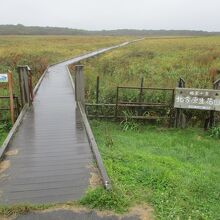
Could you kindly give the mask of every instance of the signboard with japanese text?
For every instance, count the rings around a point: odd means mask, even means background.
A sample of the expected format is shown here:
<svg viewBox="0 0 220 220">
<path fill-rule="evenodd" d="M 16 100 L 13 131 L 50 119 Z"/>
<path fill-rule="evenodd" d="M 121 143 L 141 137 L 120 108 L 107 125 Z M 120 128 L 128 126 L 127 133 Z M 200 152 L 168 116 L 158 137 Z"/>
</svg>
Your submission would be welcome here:
<svg viewBox="0 0 220 220">
<path fill-rule="evenodd" d="M 175 91 L 175 97 L 174 106 L 175 108 L 188 109 L 208 110 L 211 110 L 220 111 L 220 90 L 213 90 L 184 88 L 176 88 Z"/>
<path fill-rule="evenodd" d="M 7 83 L 8 81 L 8 77 L 7 73 L 5 74 L 0 74 L 0 83 Z"/>
</svg>

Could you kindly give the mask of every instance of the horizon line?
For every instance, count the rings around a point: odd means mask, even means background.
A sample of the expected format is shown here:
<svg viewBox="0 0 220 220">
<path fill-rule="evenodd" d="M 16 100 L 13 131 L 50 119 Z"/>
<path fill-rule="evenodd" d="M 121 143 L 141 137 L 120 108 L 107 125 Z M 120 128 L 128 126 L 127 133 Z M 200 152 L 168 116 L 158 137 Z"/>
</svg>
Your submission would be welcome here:
<svg viewBox="0 0 220 220">
<path fill-rule="evenodd" d="M 64 26 L 58 26 L 42 25 L 44 26 L 38 25 L 26 25 L 18 23 L 19 24 L 0 24 L 0 26 L 15 26 L 32 27 L 49 28 L 63 28 L 73 30 L 90 31 L 100 31 L 98 32 L 105 31 L 111 31 L 124 30 L 128 30 L 145 31 L 190 31 L 199 32 L 216 33 L 220 33 L 220 29 L 219 31 L 211 31 L 200 29 L 199 30 L 193 29 L 162 29 L 164 28 L 158 29 L 153 29 L 135 28 L 125 28 L 107 29 L 90 29 L 76 28 Z"/>
</svg>

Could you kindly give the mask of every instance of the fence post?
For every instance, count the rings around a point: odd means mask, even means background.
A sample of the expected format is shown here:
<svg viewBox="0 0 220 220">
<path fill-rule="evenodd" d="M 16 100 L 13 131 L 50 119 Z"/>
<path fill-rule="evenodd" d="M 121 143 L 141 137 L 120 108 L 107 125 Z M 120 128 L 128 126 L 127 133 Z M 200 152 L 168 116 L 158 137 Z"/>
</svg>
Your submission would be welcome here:
<svg viewBox="0 0 220 220">
<path fill-rule="evenodd" d="M 14 102 L 13 87 L 13 81 L 12 72 L 10 71 L 9 70 L 7 74 L 8 76 L 8 86 L 10 101 L 10 107 L 11 121 L 13 125 L 15 121 L 14 108 Z"/>
<path fill-rule="evenodd" d="M 174 127 L 176 127 L 175 122 L 176 124 L 176 116 L 175 118 L 176 111 L 174 107 L 175 99 L 175 89 L 173 89 L 172 92 L 172 97 L 170 105 L 170 120 L 169 125 L 171 128 L 174 124 Z"/>
<path fill-rule="evenodd" d="M 115 117 L 117 120 L 118 114 L 118 107 L 119 93 L 119 87 L 117 86 L 116 96 L 116 100 L 115 111 Z"/>
<path fill-rule="evenodd" d="M 99 97 L 99 87 L 100 83 L 99 76 L 97 76 L 96 89 L 96 104 L 97 104 L 96 109 L 96 113 L 98 116 L 98 111 Z"/>
<path fill-rule="evenodd" d="M 215 112 L 214 110 L 210 111 L 209 116 L 209 117 L 205 119 L 204 128 L 204 130 L 207 130 L 212 127 L 215 126 Z M 216 90 L 220 89 L 220 79 L 219 79 L 213 82 L 213 89 Z"/>
<path fill-rule="evenodd" d="M 22 108 L 25 104 L 25 92 L 24 87 L 23 72 L 23 67 L 22 69 L 19 65 L 18 69 L 19 83 L 20 92 L 21 102 Z"/>
<path fill-rule="evenodd" d="M 16 103 L 16 110 L 17 108 L 16 114 L 17 118 L 19 116 L 20 110 L 19 98 L 14 96 L 14 99 Z"/>
<path fill-rule="evenodd" d="M 215 111 L 213 110 L 211 111 L 210 111 L 209 126 L 210 128 L 214 126 L 215 126 Z M 220 89 L 220 79 L 216 80 L 213 84 L 213 89 L 216 90 Z M 207 129 L 206 127 L 205 129 Z"/>
<path fill-rule="evenodd" d="M 139 99 L 139 103 L 141 103 L 143 98 L 143 89 L 144 81 L 144 77 L 142 77 L 141 80 L 140 90 Z"/>
<path fill-rule="evenodd" d="M 142 77 L 141 79 L 140 90 L 139 99 L 139 103 L 140 105 L 143 101 L 143 89 L 144 81 L 144 77 Z M 138 109 L 138 115 L 141 116 L 142 114 L 142 109 L 140 106 Z"/>
<path fill-rule="evenodd" d="M 33 88 L 32 74 L 31 70 L 29 66 L 27 66 L 28 81 L 29 88 L 30 94 L 30 99 L 31 103 L 32 103 L 34 99 Z"/>
<path fill-rule="evenodd" d="M 183 128 L 185 127 L 185 114 L 183 113 L 183 109 L 176 109 L 175 114 L 175 123 L 174 123 L 176 128 L 180 127 Z M 178 88 L 185 88 L 185 81 L 184 79 L 180 77 L 180 78 L 177 85 Z"/>
<path fill-rule="evenodd" d="M 33 98 L 33 91 L 32 82 L 31 69 L 26 65 L 24 66 L 18 66 L 19 82 L 20 91 L 21 97 L 21 101 L 23 107 L 27 102 L 30 106 L 32 104 Z"/>
<path fill-rule="evenodd" d="M 85 106 L 85 97 L 84 80 L 83 69 L 83 65 L 76 65 L 75 68 L 76 73 L 75 74 L 75 98 L 77 102 L 81 102 L 84 108 Z"/>
</svg>

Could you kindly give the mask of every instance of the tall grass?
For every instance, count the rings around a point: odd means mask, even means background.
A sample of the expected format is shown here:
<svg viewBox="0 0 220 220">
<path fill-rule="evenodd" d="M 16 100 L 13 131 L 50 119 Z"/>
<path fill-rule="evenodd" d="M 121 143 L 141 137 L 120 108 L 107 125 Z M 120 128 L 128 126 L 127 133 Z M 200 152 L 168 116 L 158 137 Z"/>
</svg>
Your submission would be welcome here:
<svg viewBox="0 0 220 220">
<path fill-rule="evenodd" d="M 95 79 L 98 74 L 100 77 L 102 99 L 113 100 L 113 96 L 115 96 L 115 87 L 118 85 L 124 85 L 139 86 L 141 77 L 145 77 L 144 85 L 147 87 L 157 86 L 155 87 L 175 87 L 179 78 L 182 77 L 186 80 L 186 87 L 205 88 L 212 88 L 212 83 L 213 77 L 220 77 L 220 55 L 220 37 L 199 37 L 197 38 L 155 39 L 146 38 L 145 40 L 111 52 L 99 57 L 84 62 L 85 66 L 86 79 L 87 99 L 91 103 L 94 99 L 95 83 Z"/>
<path fill-rule="evenodd" d="M 33 83 L 35 86 L 40 77 L 48 65 L 53 63 L 85 53 L 91 51 L 101 48 L 106 47 L 120 43 L 128 40 L 131 37 L 116 37 L 94 36 L 36 36 L 0 36 L 0 73 L 6 73 L 9 69 L 13 72 L 14 84 L 14 94 L 19 97 L 18 73 L 17 75 L 16 67 L 19 65 L 28 65 L 31 67 L 33 75 Z M 9 119 L 9 112 L 5 111 L 0 111 L 0 120 L 2 124 Z M 9 108 L 9 100 L 0 100 L 0 107 Z M 7 89 L 0 88 L 0 96 L 8 96 Z"/>
<path fill-rule="evenodd" d="M 87 102 L 91 103 L 95 102 L 95 98 L 96 76 L 99 75 L 100 79 L 100 102 L 105 103 L 115 103 L 116 99 L 116 87 L 120 85 L 125 86 L 140 86 L 141 78 L 144 77 L 144 87 L 175 88 L 180 77 L 186 79 L 186 87 L 206 89 L 207 88 L 212 89 L 214 80 L 220 77 L 220 37 L 197 37 L 197 38 L 153 39 L 149 38 L 126 47 L 115 50 L 97 58 L 88 60 L 84 62 L 85 66 L 86 84 L 86 96 Z M 162 103 L 170 100 L 170 95 L 166 93 L 144 91 L 143 99 L 147 103 L 158 102 Z M 203 123 L 204 118 L 208 117 L 207 112 L 201 111 L 186 111 L 187 118 L 191 125 L 198 121 Z M 127 101 L 137 101 L 139 96 L 137 91 L 133 90 L 127 90 L 120 94 L 120 100 Z"/>
</svg>

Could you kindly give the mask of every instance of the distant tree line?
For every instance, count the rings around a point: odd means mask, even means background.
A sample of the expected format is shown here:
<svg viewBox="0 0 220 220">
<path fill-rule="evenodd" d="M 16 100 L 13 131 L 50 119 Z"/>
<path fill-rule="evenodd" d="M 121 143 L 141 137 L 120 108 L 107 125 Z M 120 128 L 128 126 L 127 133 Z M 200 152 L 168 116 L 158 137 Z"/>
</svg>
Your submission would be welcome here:
<svg viewBox="0 0 220 220">
<path fill-rule="evenodd" d="M 91 31 L 86 30 L 56 27 L 49 27 L 29 26 L 25 26 L 21 24 L 17 24 L 19 25 L 0 25 L 0 35 L 96 35 L 111 36 L 124 35 L 145 36 L 203 36 L 220 35 L 220 32 L 195 31 L 191 30 L 146 30 L 124 29 L 111 30 Z"/>
</svg>

